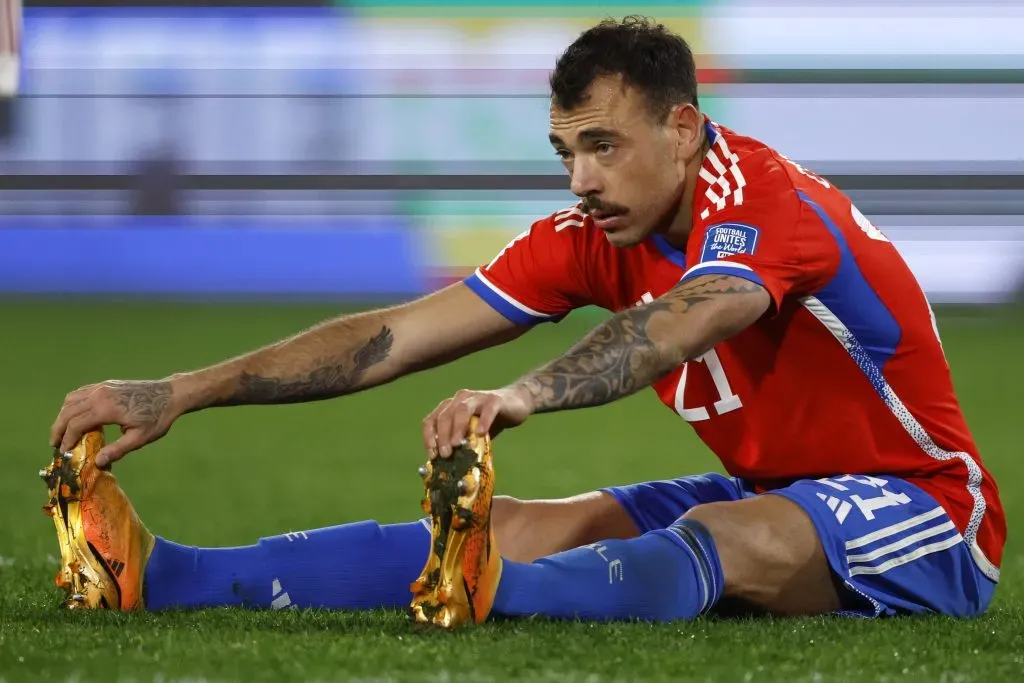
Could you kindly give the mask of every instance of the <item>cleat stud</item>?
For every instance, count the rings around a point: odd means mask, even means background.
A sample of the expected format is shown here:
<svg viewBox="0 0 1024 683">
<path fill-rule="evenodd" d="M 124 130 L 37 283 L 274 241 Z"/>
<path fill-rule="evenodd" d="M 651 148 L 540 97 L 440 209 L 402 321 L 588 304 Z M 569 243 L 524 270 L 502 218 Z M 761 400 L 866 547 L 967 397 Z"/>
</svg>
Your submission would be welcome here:
<svg viewBox="0 0 1024 683">
<path fill-rule="evenodd" d="M 70 597 L 72 602 L 79 603 L 84 603 L 85 599 L 85 595 L 81 593 L 76 593 Z"/>
<path fill-rule="evenodd" d="M 54 517 L 54 509 L 55 505 L 52 503 L 48 503 L 42 507 L 43 513 L 50 517 Z"/>
<path fill-rule="evenodd" d="M 418 473 L 421 477 L 425 478 L 428 474 L 429 473 L 427 468 L 426 465 L 421 465 L 418 469 Z"/>
<path fill-rule="evenodd" d="M 469 488 L 468 483 L 464 480 L 458 480 L 456 487 L 459 494 L 462 495 L 466 494 Z"/>
<path fill-rule="evenodd" d="M 47 470 L 44 468 L 39 470 L 38 475 L 41 479 L 47 479 L 49 475 Z"/>
<path fill-rule="evenodd" d="M 70 461 L 74 455 L 70 452 L 65 452 L 61 454 L 64 461 Z"/>
</svg>

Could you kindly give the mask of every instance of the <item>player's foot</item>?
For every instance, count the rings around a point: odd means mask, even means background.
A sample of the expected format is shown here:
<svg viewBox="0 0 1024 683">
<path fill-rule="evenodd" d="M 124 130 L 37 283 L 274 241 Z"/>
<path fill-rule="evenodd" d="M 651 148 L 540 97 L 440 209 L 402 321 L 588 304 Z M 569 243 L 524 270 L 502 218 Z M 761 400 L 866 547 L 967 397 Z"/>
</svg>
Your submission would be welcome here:
<svg viewBox="0 0 1024 683">
<path fill-rule="evenodd" d="M 156 540 L 142 523 L 112 474 L 96 467 L 95 456 L 105 443 L 102 431 L 86 433 L 70 453 L 55 452 L 52 463 L 39 473 L 48 486 L 49 500 L 43 510 L 54 519 L 61 553 L 61 565 L 54 582 L 68 594 L 63 606 L 69 608 L 130 610 L 143 607 L 142 586 L 145 566 Z"/>
<path fill-rule="evenodd" d="M 501 572 L 501 560 L 495 541 L 490 518 L 494 481 L 494 472 L 489 438 L 472 435 L 476 425 L 474 420 L 470 428 L 471 436 L 448 459 L 434 458 L 419 470 L 425 481 L 424 511 L 430 514 L 432 523 L 430 554 L 421 576 L 412 584 L 411 616 L 414 622 L 434 625 L 451 629 L 468 622 L 482 623 L 490 613 Z"/>
</svg>

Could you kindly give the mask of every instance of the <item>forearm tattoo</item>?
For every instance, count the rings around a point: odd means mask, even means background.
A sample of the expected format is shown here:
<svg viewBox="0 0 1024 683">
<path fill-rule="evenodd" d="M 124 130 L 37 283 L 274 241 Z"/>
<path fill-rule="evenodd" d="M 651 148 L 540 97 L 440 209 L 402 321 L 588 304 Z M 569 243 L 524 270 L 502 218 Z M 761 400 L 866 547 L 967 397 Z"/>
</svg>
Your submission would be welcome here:
<svg viewBox="0 0 1024 683">
<path fill-rule="evenodd" d="M 349 361 L 336 358 L 318 358 L 309 364 L 310 369 L 304 374 L 287 378 L 263 376 L 243 371 L 235 393 L 229 398 L 229 403 L 245 403 L 254 404 L 302 402 L 340 396 L 358 388 L 367 370 L 389 358 L 393 342 L 392 330 L 384 325 L 380 332 L 358 347 Z"/>
<path fill-rule="evenodd" d="M 622 311 L 597 327 L 564 355 L 546 366 L 523 377 L 517 384 L 525 388 L 533 398 L 536 413 L 601 405 L 629 395 L 654 382 L 687 360 L 682 349 L 659 345 L 648 329 L 653 318 L 666 314 L 677 316 L 716 298 L 750 294 L 763 290 L 758 284 L 731 276 L 709 276 L 681 284 L 663 296 L 647 304 Z"/>
</svg>

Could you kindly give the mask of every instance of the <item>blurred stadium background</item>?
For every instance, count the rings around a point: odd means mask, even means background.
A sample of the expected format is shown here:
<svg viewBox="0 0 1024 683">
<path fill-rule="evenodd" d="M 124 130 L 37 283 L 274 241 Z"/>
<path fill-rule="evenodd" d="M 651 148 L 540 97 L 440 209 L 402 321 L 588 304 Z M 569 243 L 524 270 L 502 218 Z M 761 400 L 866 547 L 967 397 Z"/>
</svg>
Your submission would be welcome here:
<svg viewBox="0 0 1024 683">
<path fill-rule="evenodd" d="M 118 294 L 399 296 L 419 294 L 486 261 L 530 222 L 572 201 L 562 170 L 546 142 L 546 77 L 555 57 L 577 32 L 601 16 L 636 12 L 655 15 L 687 37 L 700 57 L 703 107 L 721 123 L 775 145 L 783 154 L 835 180 L 900 247 L 935 302 L 992 303 L 1012 299 L 1024 272 L 1024 69 L 1024 10 L 1018 2 L 687 0 L 604 3 L 573 0 L 339 0 L 335 2 L 164 3 L 101 2 L 102 7 L 44 0 L 26 3 L 19 97 L 5 107 L 0 161 L 0 292 Z M 68 268 L 85 249 L 108 254 L 112 266 L 87 274 Z"/>
</svg>

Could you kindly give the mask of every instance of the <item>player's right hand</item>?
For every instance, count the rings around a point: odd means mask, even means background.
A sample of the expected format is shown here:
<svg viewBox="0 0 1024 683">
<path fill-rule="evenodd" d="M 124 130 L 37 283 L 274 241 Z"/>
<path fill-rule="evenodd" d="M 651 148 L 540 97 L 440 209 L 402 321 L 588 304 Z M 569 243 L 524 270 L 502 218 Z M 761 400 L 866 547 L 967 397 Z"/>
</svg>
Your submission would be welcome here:
<svg viewBox="0 0 1024 683">
<path fill-rule="evenodd" d="M 104 382 L 82 387 L 68 394 L 51 429 L 50 444 L 64 452 L 70 451 L 86 432 L 109 425 L 119 425 L 123 434 L 120 438 L 106 445 L 97 455 L 96 462 L 101 468 L 164 436 L 180 413 L 170 380 L 140 381 L 109 380 Z"/>
</svg>

